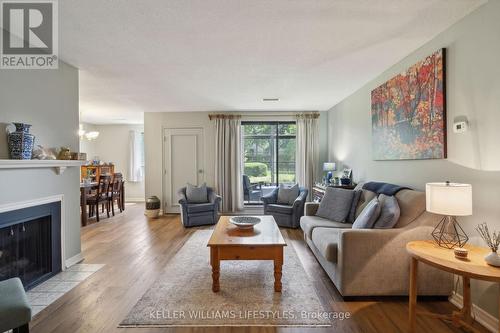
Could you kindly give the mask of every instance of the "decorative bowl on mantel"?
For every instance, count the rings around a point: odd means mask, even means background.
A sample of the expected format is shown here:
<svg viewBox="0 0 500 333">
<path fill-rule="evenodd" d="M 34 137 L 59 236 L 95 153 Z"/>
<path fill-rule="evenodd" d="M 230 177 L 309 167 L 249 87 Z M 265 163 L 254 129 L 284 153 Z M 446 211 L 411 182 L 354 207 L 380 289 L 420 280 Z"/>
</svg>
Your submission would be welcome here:
<svg viewBox="0 0 500 333">
<path fill-rule="evenodd" d="M 254 225 L 255 225 L 261 222 L 261 220 L 259 217 L 249 216 L 236 216 L 230 218 L 229 222 L 241 229 L 250 229 L 254 227 Z"/>
</svg>

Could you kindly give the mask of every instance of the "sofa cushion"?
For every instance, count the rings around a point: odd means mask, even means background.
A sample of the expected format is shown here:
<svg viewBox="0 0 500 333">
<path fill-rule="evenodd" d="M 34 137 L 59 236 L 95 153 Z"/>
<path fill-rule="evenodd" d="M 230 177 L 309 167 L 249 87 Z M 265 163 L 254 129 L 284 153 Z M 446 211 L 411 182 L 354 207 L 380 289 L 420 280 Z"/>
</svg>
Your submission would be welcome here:
<svg viewBox="0 0 500 333">
<path fill-rule="evenodd" d="M 206 183 L 205 183 L 200 186 L 196 186 L 189 183 L 188 182 L 186 189 L 186 196 L 188 203 L 207 203 L 208 201 L 208 192 L 207 188 Z"/>
<path fill-rule="evenodd" d="M 321 201 L 320 205 L 316 214 L 317 216 L 328 219 L 334 221 L 342 222 L 346 221 L 350 211 L 353 198 L 354 194 L 354 191 L 339 188 L 327 187 L 325 191 L 325 194 Z"/>
<path fill-rule="evenodd" d="M 205 212 L 214 211 L 214 204 L 212 203 L 203 203 L 201 204 L 187 204 L 187 211 L 188 213 L 192 213 Z"/>
<path fill-rule="evenodd" d="M 405 189 L 400 191 L 396 194 L 396 198 L 398 202 L 400 209 L 400 217 L 395 227 L 396 228 L 404 227 L 412 222 L 424 212 L 426 208 L 426 201 L 425 192 L 410 190 Z"/>
<path fill-rule="evenodd" d="M 290 187 L 286 187 L 283 183 L 279 185 L 277 202 L 278 204 L 287 205 L 292 205 L 299 195 L 299 188 L 298 184 L 296 184 Z"/>
<path fill-rule="evenodd" d="M 376 197 L 376 193 L 366 190 L 362 190 L 362 192 L 359 199 L 356 210 L 355 217 L 356 218 L 358 217 L 369 202 L 375 197 Z"/>
<path fill-rule="evenodd" d="M 367 204 L 361 213 L 356 219 L 352 226 L 353 229 L 371 229 L 376 221 L 380 215 L 381 207 L 380 203 L 376 196 Z"/>
<path fill-rule="evenodd" d="M 303 216 L 300 221 L 300 225 L 302 230 L 303 230 L 305 235 L 309 238 L 311 238 L 313 229 L 317 227 L 336 228 L 351 228 L 352 224 L 348 223 L 343 223 L 332 221 L 316 216 Z"/>
<path fill-rule="evenodd" d="M 277 213 L 291 215 L 293 214 L 293 206 L 276 204 L 268 204 L 266 207 L 266 211 L 268 212 L 272 212 Z"/>
<path fill-rule="evenodd" d="M 337 262 L 338 244 L 338 229 L 332 228 L 316 227 L 312 232 L 311 240 L 324 258 L 329 261 L 335 263 Z"/>
<path fill-rule="evenodd" d="M 394 227 L 398 221 L 400 214 L 400 209 L 397 200 L 394 196 L 388 196 L 384 194 L 379 194 L 378 199 L 381 205 L 381 210 L 380 215 L 374 225 L 374 228 L 381 229 L 389 229 Z"/>
</svg>

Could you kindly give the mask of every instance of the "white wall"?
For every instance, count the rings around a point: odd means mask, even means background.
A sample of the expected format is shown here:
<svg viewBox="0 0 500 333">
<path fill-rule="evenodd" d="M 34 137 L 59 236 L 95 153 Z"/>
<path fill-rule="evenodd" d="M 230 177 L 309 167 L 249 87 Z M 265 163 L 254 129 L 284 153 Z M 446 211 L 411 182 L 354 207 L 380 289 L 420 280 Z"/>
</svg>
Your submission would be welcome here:
<svg viewBox="0 0 500 333">
<path fill-rule="evenodd" d="M 145 182 L 132 182 L 128 180 L 128 163 L 130 142 L 129 139 L 129 132 L 133 130 L 144 132 L 144 125 L 103 125 L 83 124 L 83 128 L 88 131 L 97 131 L 100 133 L 98 139 L 90 141 L 84 138 L 80 139 L 80 146 L 81 152 L 87 152 L 87 159 L 91 160 L 97 155 L 102 162 L 112 162 L 115 166 L 115 172 L 121 172 L 127 181 L 125 187 L 125 197 L 126 201 L 144 201 Z"/>
<path fill-rule="evenodd" d="M 72 151 L 78 151 L 78 70 L 61 62 L 58 70 L 0 70 L 0 129 L 2 133 L 0 137 L 0 159 L 8 159 L 7 141 L 4 129 L 7 124 L 13 122 L 24 122 L 32 125 L 31 133 L 35 134 L 35 145 L 41 144 L 47 147 L 56 147 L 65 146 L 70 147 Z M 65 208 L 64 214 L 66 226 L 65 235 L 65 255 L 67 259 L 80 253 L 79 172 L 78 168 L 69 168 L 61 175 L 56 175 L 52 169 L 34 169 L 0 170 L 0 205 L 4 204 L 41 198 L 58 194 L 64 194 Z"/>
<path fill-rule="evenodd" d="M 144 123 L 145 135 L 146 181 L 145 187 L 146 197 L 153 195 L 157 196 L 163 201 L 163 134 L 163 130 L 167 128 L 202 128 L 204 132 L 205 180 L 208 186 L 215 186 L 215 149 L 214 145 L 215 141 L 215 129 L 214 122 L 209 120 L 208 115 L 214 112 L 169 112 L 167 113 L 145 113 Z M 320 112 L 320 131 L 319 135 L 320 145 L 320 166 L 328 157 L 328 133 L 328 112 Z M 293 116 L 281 116 L 275 112 L 271 113 L 261 112 L 234 112 L 242 115 L 242 121 L 275 120 L 293 120 Z M 319 181 L 322 175 L 319 175 Z"/>
<path fill-rule="evenodd" d="M 386 71 L 352 95 L 331 109 L 329 119 L 329 153 L 331 158 L 353 169 L 355 181 L 376 180 L 408 185 L 418 189 L 424 189 L 426 182 L 450 180 L 473 184 L 473 216 L 460 219 L 465 230 L 471 238 L 471 242 L 485 246 L 474 229 L 479 223 L 487 222 L 491 229 L 500 230 L 500 156 L 498 148 L 500 141 L 500 69 L 498 62 L 500 54 L 500 1 L 491 1 L 486 4 Z M 392 161 L 372 161 L 371 112 L 370 94 L 373 89 L 431 53 L 443 47 L 447 48 L 447 99 L 448 159 L 436 160 Z M 473 281 L 472 286 L 473 301 L 493 315 L 498 317 L 498 285 Z M 471 127 L 469 132 L 462 134 L 456 134 L 452 132 L 453 119 L 460 116 L 465 116 L 469 119 Z"/>
<path fill-rule="evenodd" d="M 82 137 L 79 141 L 79 151 L 87 154 L 87 160 L 92 160 L 96 155 L 95 148 L 96 150 L 96 141 L 94 140 L 88 140 L 84 137 Z M 96 131 L 97 131 L 96 126 L 96 125 L 85 123 L 81 123 L 82 127 L 83 130 L 87 132 Z"/>
</svg>

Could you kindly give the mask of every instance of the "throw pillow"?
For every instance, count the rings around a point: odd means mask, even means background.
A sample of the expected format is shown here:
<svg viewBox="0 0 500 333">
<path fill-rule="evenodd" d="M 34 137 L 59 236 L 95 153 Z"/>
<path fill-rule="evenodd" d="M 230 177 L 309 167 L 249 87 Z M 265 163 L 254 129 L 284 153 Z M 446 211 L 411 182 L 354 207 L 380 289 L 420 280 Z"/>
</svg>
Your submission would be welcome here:
<svg viewBox="0 0 500 333">
<path fill-rule="evenodd" d="M 369 229 L 373 228 L 374 224 L 380 215 L 381 210 L 381 206 L 379 200 L 375 197 L 368 203 L 358 217 L 357 217 L 352 226 L 353 229 Z"/>
<path fill-rule="evenodd" d="M 199 187 L 188 183 L 186 189 L 186 196 L 188 203 L 207 203 L 208 201 L 208 193 L 206 185 L 206 183 L 204 183 L 200 186 Z"/>
<path fill-rule="evenodd" d="M 299 188 L 298 184 L 296 184 L 290 187 L 285 187 L 284 183 L 279 185 L 277 202 L 278 204 L 287 205 L 292 205 L 299 195 Z"/>
<path fill-rule="evenodd" d="M 358 204 L 360 200 L 360 195 L 361 197 L 362 190 L 356 190 L 355 188 L 353 198 L 349 214 L 347 220 L 347 222 L 352 223 L 355 221 L 356 217 L 356 209 Z"/>
<path fill-rule="evenodd" d="M 350 190 L 335 188 L 331 187 L 327 187 L 325 191 L 324 197 L 322 199 L 317 212 L 316 215 L 317 216 L 330 220 L 338 222 L 345 222 L 349 214 L 351 207 L 352 202 L 354 195 L 354 191 Z"/>
<path fill-rule="evenodd" d="M 373 228 L 385 229 L 389 229 L 394 227 L 398 221 L 400 216 L 400 210 L 399 205 L 395 196 L 388 196 L 384 194 L 380 194 L 378 198 L 381 205 L 381 212 L 379 217 L 375 223 Z"/>
</svg>

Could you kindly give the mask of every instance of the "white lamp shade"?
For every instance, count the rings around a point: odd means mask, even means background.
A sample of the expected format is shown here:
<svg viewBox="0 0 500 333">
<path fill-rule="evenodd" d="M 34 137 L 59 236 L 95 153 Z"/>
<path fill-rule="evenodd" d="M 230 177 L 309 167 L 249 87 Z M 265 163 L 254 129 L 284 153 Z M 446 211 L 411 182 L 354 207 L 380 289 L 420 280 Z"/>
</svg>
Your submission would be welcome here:
<svg viewBox="0 0 500 333">
<path fill-rule="evenodd" d="M 323 163 L 323 171 L 336 171 L 336 163 L 334 162 L 327 162 Z"/>
<path fill-rule="evenodd" d="M 428 212 L 450 216 L 465 216 L 472 215 L 472 187 L 470 184 L 448 183 L 426 183 L 426 209 Z"/>
</svg>

